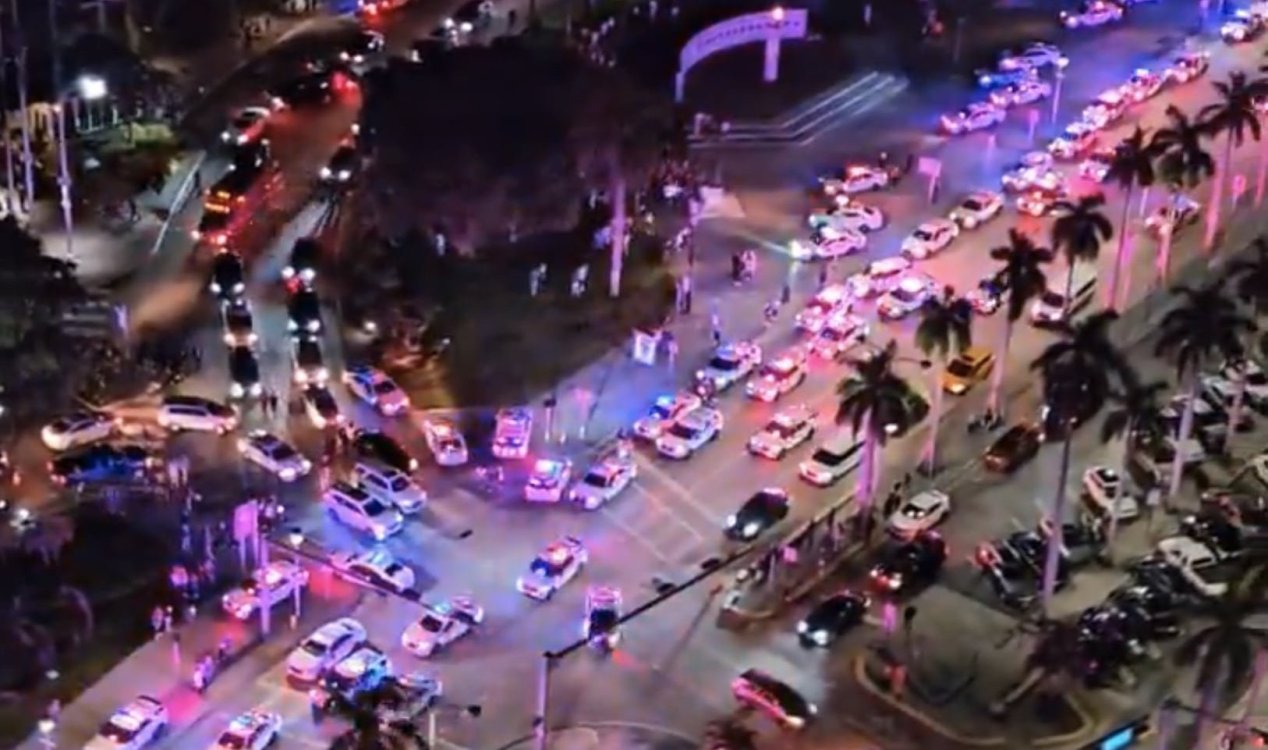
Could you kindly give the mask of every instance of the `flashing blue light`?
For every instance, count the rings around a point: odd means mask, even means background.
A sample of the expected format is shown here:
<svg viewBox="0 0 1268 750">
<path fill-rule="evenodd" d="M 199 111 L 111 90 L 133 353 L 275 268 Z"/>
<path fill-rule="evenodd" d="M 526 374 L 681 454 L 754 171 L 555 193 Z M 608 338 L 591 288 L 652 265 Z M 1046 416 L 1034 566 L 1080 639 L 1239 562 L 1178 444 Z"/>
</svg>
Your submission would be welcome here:
<svg viewBox="0 0 1268 750">
<path fill-rule="evenodd" d="M 1099 745 L 1100 750 L 1119 750 L 1130 746 L 1134 741 L 1136 737 L 1135 730 L 1131 727 L 1127 727 L 1103 739 Z"/>
</svg>

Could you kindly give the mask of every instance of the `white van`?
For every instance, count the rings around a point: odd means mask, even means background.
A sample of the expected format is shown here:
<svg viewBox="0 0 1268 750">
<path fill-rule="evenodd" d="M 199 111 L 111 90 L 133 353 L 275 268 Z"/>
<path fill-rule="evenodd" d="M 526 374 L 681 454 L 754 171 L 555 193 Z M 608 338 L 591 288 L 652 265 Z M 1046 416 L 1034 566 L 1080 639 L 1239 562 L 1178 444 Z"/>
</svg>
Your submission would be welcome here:
<svg viewBox="0 0 1268 750">
<path fill-rule="evenodd" d="M 1097 273 L 1095 265 L 1090 263 L 1079 263 L 1074 268 L 1069 301 L 1065 297 L 1066 284 L 1069 279 L 1065 274 L 1056 274 L 1049 281 L 1049 288 L 1031 304 L 1031 322 L 1037 326 L 1051 325 L 1062 322 L 1067 322 L 1080 312 L 1089 307 L 1094 300 L 1097 284 Z"/>
<path fill-rule="evenodd" d="M 811 456 L 799 465 L 799 474 L 802 479 L 816 486 L 825 487 L 834 483 L 858 467 L 861 461 L 863 442 L 850 433 L 843 430 L 817 448 Z"/>
<path fill-rule="evenodd" d="M 403 513 L 411 514 L 419 512 L 427 501 L 427 493 L 416 485 L 410 477 L 397 469 L 375 462 L 358 462 L 354 468 L 354 475 L 357 485 L 371 496 L 383 502 L 391 504 Z"/>
</svg>

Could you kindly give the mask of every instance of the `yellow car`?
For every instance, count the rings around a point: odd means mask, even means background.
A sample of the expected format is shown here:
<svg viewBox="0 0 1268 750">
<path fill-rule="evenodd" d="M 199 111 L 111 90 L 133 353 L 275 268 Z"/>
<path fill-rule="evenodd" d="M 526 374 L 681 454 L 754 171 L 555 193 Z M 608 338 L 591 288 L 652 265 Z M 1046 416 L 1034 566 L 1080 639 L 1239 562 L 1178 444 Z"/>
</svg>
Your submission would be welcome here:
<svg viewBox="0 0 1268 750">
<path fill-rule="evenodd" d="M 994 354 L 987 348 L 974 346 L 966 349 L 948 364 L 946 369 L 942 375 L 941 382 L 944 391 L 953 395 L 963 395 L 975 384 L 985 379 L 991 372 L 995 362 Z"/>
</svg>

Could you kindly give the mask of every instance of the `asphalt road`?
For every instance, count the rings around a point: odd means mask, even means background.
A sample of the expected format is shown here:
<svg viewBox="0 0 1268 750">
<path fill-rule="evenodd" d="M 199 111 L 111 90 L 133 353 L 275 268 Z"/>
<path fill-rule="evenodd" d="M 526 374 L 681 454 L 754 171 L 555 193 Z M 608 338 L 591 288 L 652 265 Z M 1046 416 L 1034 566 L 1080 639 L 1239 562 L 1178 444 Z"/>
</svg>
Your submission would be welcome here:
<svg viewBox="0 0 1268 750">
<path fill-rule="evenodd" d="M 469 471 L 424 467 L 422 478 L 433 499 L 427 510 L 383 546 L 415 568 L 427 600 L 471 592 L 488 608 L 488 624 L 477 635 L 432 659 L 453 701 L 484 705 L 484 717 L 475 723 L 442 716 L 441 733 L 467 747 L 496 748 L 530 732 L 537 654 L 577 638 L 586 584 L 603 583 L 621 586 L 630 605 L 652 595 L 652 576 L 682 581 L 700 561 L 727 550 L 720 532 L 724 518 L 758 487 L 781 486 L 794 493 L 794 519 L 806 518 L 852 489 L 853 478 L 822 491 L 796 479 L 796 465 L 812 448 L 802 446 L 778 463 L 748 457 L 742 444 L 770 417 L 773 409 L 729 394 L 721 400 L 727 423 L 722 438 L 689 461 L 670 464 L 640 450 L 638 483 L 612 504 L 596 513 L 528 506 L 511 497 L 489 498 L 475 491 Z M 936 154 L 943 162 L 944 185 L 935 211 L 915 179 L 872 199 L 890 215 L 889 227 L 872 238 L 867 255 L 838 263 L 834 273 L 845 274 L 871 259 L 895 254 L 902 237 L 921 219 L 941 213 L 965 192 L 994 184 L 1000 171 L 1028 147 L 1025 121 L 1016 115 L 995 134 L 947 140 L 928 135 L 939 112 L 970 99 L 967 91 L 936 87 L 893 101 L 868 119 L 817 140 L 814 149 L 740 157 L 726 170 L 750 217 L 748 223 L 709 228 L 720 249 L 702 253 L 698 290 L 724 276 L 728 249 L 760 239 L 768 240 L 756 287 L 740 292 L 757 304 L 727 317 L 728 332 L 756 331 L 760 300 L 770 297 L 790 272 L 799 298 L 815 285 L 815 270 L 788 262 L 774 247 L 795 235 L 806 210 L 804 188 L 815 167 L 850 155 L 869 156 L 880 148 Z M 622 649 L 609 660 L 578 653 L 556 671 L 550 721 L 559 724 L 617 719 L 663 725 L 691 735 L 708 719 L 734 710 L 725 686 L 738 671 L 753 665 L 783 677 L 836 713 L 848 718 L 851 705 L 832 689 L 851 642 L 828 654 L 803 651 L 783 621 L 739 635 L 715 627 L 706 584 L 626 627 Z M 1032 526 L 1055 481 L 1051 458 L 1043 455 L 1005 482 L 988 476 L 970 462 L 985 445 L 985 438 L 962 438 L 965 415 L 982 410 L 985 388 L 948 401 L 943 449 L 956 510 L 944 530 L 957 555 L 1015 525 Z M 1060 122 L 1069 121 L 1093 97 L 1148 61 L 1165 62 L 1162 39 L 1177 42 L 1169 4 L 1135 9 L 1126 25 L 1078 33 L 1063 41 L 1072 63 L 1064 83 Z M 134 319 L 162 322 L 193 316 L 206 352 L 203 371 L 183 388 L 221 397 L 226 387 L 218 324 L 209 314 L 199 256 L 182 233 L 174 232 L 159 253 L 154 273 L 136 291 Z M 254 263 L 250 288 L 267 381 L 284 396 L 290 368 L 277 271 L 293 241 L 316 225 L 325 207 L 307 206 L 267 243 L 242 247 Z M 323 112 L 279 123 L 271 137 L 282 165 L 282 188 L 269 201 L 279 216 L 303 201 L 313 178 L 353 119 L 355 103 L 351 98 Z M 537 604 L 514 591 L 514 578 L 545 543 L 566 532 L 586 539 L 592 561 L 580 578 L 548 603 Z M 304 695 L 277 688 L 277 667 L 218 707 L 222 718 L 263 703 L 289 717 L 283 747 L 317 747 L 331 728 L 309 724 Z M 1002 242 L 1008 217 L 965 237 L 922 267 L 944 283 L 968 290 L 991 268 L 984 251 Z M 279 490 L 292 508 L 293 520 L 313 543 L 330 550 L 366 543 L 320 513 L 312 479 Z M 416 661 L 396 646 L 415 606 L 391 598 L 372 603 L 362 616 L 377 643 L 389 649 L 398 665 Z M 1132 124 L 1156 125 L 1167 102 L 1193 112 L 1211 99 L 1207 83 L 1178 88 L 1132 111 L 1106 140 L 1111 144 Z M 834 386 L 847 369 L 816 363 L 807 382 L 782 402 L 807 402 L 829 421 Z M 1050 338 L 1022 323 L 1013 344 L 1005 391 L 1022 391 L 1033 379 L 1025 367 Z M 188 435 L 174 448 L 210 468 L 237 469 L 226 443 Z M 890 444 L 885 456 L 887 481 L 913 464 L 924 440 L 923 429 Z M 1258 46 L 1215 48 L 1211 77 L 1257 63 Z M 301 415 L 274 422 L 313 458 L 320 440 Z M 166 746 L 207 744 L 219 727 L 210 720 L 175 731 Z M 411 416 L 382 426 L 422 456 L 426 455 Z M 786 314 L 761 340 L 769 352 L 798 342 Z M 1090 430 L 1075 441 L 1076 466 L 1107 460 Z M 908 357 L 913 320 L 874 326 L 874 339 L 895 337 Z M 947 577 L 963 608 L 987 607 L 953 569 Z M 821 727 L 818 737 L 864 747 L 842 720 Z M 999 340 L 1001 318 L 981 319 L 974 335 L 985 343 Z M 365 427 L 382 421 L 341 394 L 346 410 Z M 1200 229 L 1177 241 L 1176 258 L 1194 252 Z M 1237 170 L 1253 170 L 1254 148 L 1237 153 Z M 1149 253 L 1138 253 L 1133 268 L 1140 290 Z M 929 376 L 909 363 L 899 369 L 918 383 Z M 326 345 L 333 372 L 341 360 L 334 341 Z M 1118 216 L 1116 191 L 1110 190 L 1109 216 Z M 699 363 L 684 356 L 683 379 Z M 1016 415 L 1037 406 L 1024 396 Z M 251 413 L 247 424 L 263 424 L 262 415 Z M 333 311 L 327 310 L 327 329 L 335 329 Z M 179 221 L 195 222 L 195 208 Z M 683 352 L 702 351 L 687 340 Z M 538 445 L 537 454 L 558 450 Z"/>
</svg>

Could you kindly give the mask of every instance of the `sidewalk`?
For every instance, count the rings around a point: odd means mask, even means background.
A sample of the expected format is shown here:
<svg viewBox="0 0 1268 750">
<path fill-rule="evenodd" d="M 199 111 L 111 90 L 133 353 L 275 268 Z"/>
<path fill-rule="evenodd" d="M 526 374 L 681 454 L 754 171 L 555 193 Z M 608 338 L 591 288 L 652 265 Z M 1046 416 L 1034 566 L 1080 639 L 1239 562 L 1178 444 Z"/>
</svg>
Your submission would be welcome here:
<svg viewBox="0 0 1268 750">
<path fill-rule="evenodd" d="M 218 701 L 252 685 L 259 676 L 277 664 L 299 641 L 319 625 L 351 611 L 362 599 L 361 589 L 333 578 L 325 568 L 315 568 L 295 629 L 290 627 L 291 606 L 284 602 L 273 609 L 272 636 L 260 642 L 257 617 L 247 622 L 236 621 L 221 612 L 214 601 L 207 604 L 195 620 L 155 639 L 140 648 L 62 710 L 53 737 L 54 747 L 81 747 L 95 734 L 103 721 L 118 707 L 140 694 L 158 698 L 168 709 L 173 730 L 190 726 L 213 711 Z M 226 637 L 234 644 L 229 666 L 214 680 L 202 696 L 189 685 L 194 661 L 202 654 L 213 650 Z M 36 732 L 20 746 L 21 750 L 47 750 Z"/>
</svg>

